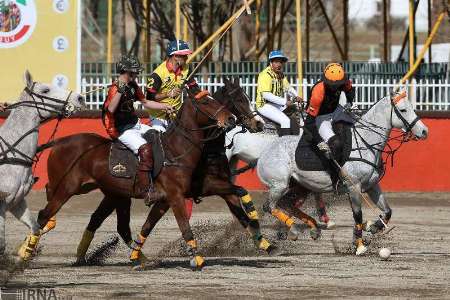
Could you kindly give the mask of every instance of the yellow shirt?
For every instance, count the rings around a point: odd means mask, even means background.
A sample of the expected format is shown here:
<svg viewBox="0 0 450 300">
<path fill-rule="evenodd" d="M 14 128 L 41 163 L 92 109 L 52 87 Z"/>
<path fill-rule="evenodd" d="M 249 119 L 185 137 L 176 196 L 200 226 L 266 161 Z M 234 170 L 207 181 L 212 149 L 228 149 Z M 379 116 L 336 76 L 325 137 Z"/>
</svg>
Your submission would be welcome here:
<svg viewBox="0 0 450 300">
<path fill-rule="evenodd" d="M 181 88 L 184 81 L 188 76 L 189 72 L 188 68 L 184 69 L 179 69 L 176 71 L 174 71 L 171 65 L 168 61 L 165 61 L 157 67 L 153 72 L 148 79 L 147 88 L 147 99 L 154 100 L 155 95 L 159 93 L 166 93 L 175 88 Z M 182 103 L 180 95 L 179 97 L 175 98 L 168 97 L 158 101 L 160 102 L 168 104 L 175 108 L 177 112 L 181 107 Z M 166 119 L 167 117 L 166 112 L 159 110 L 148 110 L 150 116 L 155 118 Z M 195 85 L 195 80 L 191 79 L 187 85 L 191 85 L 193 81 Z"/>
<path fill-rule="evenodd" d="M 258 78 L 257 86 L 256 107 L 258 108 L 262 107 L 265 103 L 265 101 L 261 94 L 264 92 L 269 92 L 279 97 L 284 97 L 284 94 L 288 89 L 290 85 L 285 76 L 283 75 L 280 77 L 272 70 L 270 66 L 269 66 L 259 73 Z"/>
</svg>

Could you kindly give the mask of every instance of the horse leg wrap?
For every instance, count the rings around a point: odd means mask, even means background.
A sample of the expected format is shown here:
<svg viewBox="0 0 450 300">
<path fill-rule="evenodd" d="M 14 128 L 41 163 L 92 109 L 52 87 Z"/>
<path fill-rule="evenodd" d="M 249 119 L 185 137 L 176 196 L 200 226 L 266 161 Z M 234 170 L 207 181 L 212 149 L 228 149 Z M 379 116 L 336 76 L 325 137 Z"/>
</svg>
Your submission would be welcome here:
<svg viewBox="0 0 450 300">
<path fill-rule="evenodd" d="M 56 218 L 54 215 L 53 218 L 52 216 L 42 230 L 42 234 L 44 234 L 52 230 L 56 227 Z"/>
<path fill-rule="evenodd" d="M 18 254 L 18 255 L 22 260 L 26 261 L 30 260 L 33 255 L 33 252 L 36 248 L 40 238 L 40 235 L 29 234 L 19 249 Z"/>
<path fill-rule="evenodd" d="M 273 209 L 271 212 L 272 215 L 282 222 L 286 224 L 289 228 L 294 224 L 294 220 L 286 214 L 280 210 L 278 209 Z"/>
<path fill-rule="evenodd" d="M 82 237 L 77 248 L 77 255 L 76 253 L 77 260 L 85 258 L 86 253 L 92 241 L 94 236 L 94 232 L 92 232 L 86 229 L 83 233 Z"/>
<path fill-rule="evenodd" d="M 135 240 L 131 242 L 129 246 L 132 250 L 130 257 L 131 260 L 134 261 L 139 260 L 140 256 L 141 250 L 145 242 L 146 238 L 139 234 Z"/>
<path fill-rule="evenodd" d="M 205 262 L 202 256 L 198 255 L 197 252 L 197 241 L 195 240 L 190 240 L 186 242 L 188 247 L 188 252 L 191 258 L 190 263 L 191 268 L 194 270 L 199 270 L 203 267 Z"/>
<path fill-rule="evenodd" d="M 261 237 L 257 243 L 257 247 L 262 250 L 267 251 L 271 245 L 270 242 L 265 239 L 266 238 Z"/>
<path fill-rule="evenodd" d="M 248 194 L 242 196 L 241 199 L 242 204 L 245 211 L 250 220 L 258 220 L 259 218 L 258 214 L 254 206 L 251 196 Z"/>
</svg>

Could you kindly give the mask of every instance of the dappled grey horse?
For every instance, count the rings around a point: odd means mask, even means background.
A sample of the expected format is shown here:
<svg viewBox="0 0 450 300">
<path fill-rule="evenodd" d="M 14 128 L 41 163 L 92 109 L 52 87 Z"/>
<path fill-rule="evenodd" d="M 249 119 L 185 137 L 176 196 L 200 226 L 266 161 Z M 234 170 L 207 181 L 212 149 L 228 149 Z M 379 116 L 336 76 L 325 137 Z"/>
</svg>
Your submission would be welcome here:
<svg viewBox="0 0 450 300">
<path fill-rule="evenodd" d="M 383 213 L 371 226 L 370 231 L 374 233 L 382 230 L 391 217 L 391 210 L 380 188 L 379 181 L 384 171 L 377 167 L 382 164 L 382 152 L 387 143 L 393 128 L 401 129 L 416 139 L 425 139 L 428 134 L 428 129 L 418 117 L 405 93 L 397 94 L 383 98 L 376 103 L 363 115 L 357 119 L 356 129 L 352 131 L 352 150 L 350 154 L 350 160 L 343 165 L 342 172 L 347 179 L 346 184 L 349 188 L 349 192 L 355 225 L 353 237 L 355 242 L 357 255 L 363 254 L 367 249 L 362 240 L 363 220 L 361 206 L 360 192 L 365 192 Z M 332 180 L 326 171 L 303 171 L 298 168 L 295 158 L 295 153 L 300 137 L 285 136 L 262 153 L 257 166 L 257 172 L 260 180 L 269 187 L 269 197 L 264 207 L 268 211 L 277 210 L 277 202 L 289 189 L 289 183 L 292 177 L 301 187 L 314 192 L 333 192 Z"/>
<path fill-rule="evenodd" d="M 31 168 L 36 154 L 38 141 L 38 129 L 41 124 L 56 117 L 66 117 L 82 107 L 84 101 L 81 95 L 61 89 L 53 85 L 34 82 L 30 74 L 27 70 L 24 75 L 25 87 L 17 102 L 7 107 L 12 112 L 0 128 L 0 247 L 0 257 L 5 251 L 5 214 L 8 210 L 19 220 L 30 228 L 31 232 L 20 248 L 18 254 L 21 259 L 26 260 L 30 258 L 29 245 L 35 245 L 39 242 L 40 230 L 35 218 L 33 218 L 27 206 L 25 199 L 33 184 L 34 180 Z"/>
</svg>

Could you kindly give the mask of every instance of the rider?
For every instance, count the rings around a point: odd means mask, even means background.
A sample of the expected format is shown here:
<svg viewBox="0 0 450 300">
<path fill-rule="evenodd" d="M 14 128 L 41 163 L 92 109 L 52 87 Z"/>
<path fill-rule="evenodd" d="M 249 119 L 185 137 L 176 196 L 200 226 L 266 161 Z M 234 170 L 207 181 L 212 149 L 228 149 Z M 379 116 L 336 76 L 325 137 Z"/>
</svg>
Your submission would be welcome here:
<svg viewBox="0 0 450 300">
<path fill-rule="evenodd" d="M 123 55 L 117 64 L 117 70 L 120 74 L 117 80 L 113 82 L 108 91 L 108 95 L 103 107 L 103 121 L 109 135 L 114 139 L 118 139 L 137 155 L 139 156 L 138 177 L 138 185 L 137 194 L 147 193 L 148 199 L 153 199 L 157 196 L 152 181 L 151 172 L 153 167 L 152 146 L 143 138 L 143 134 L 148 131 L 151 127 L 142 123 L 136 114 L 133 103 L 138 100 L 146 108 L 171 113 L 173 108 L 170 105 L 147 100 L 135 80 L 137 76 L 142 70 L 141 65 L 137 58 L 131 55 Z"/>
<path fill-rule="evenodd" d="M 344 92 L 347 100 L 346 108 L 351 107 L 355 97 L 355 91 L 341 64 L 337 63 L 330 63 L 325 68 L 319 81 L 313 86 L 307 108 L 306 113 L 305 127 L 311 133 L 313 141 L 329 160 L 334 159 L 338 161 L 342 152 L 342 143 L 333 130 L 332 125 L 332 121 L 333 115 L 338 108 L 339 101 L 341 92 Z M 338 178 L 339 170 L 335 164 L 331 162 L 332 168 L 332 179 L 334 184 Z M 339 111 L 343 108 L 339 106 Z"/>
<path fill-rule="evenodd" d="M 259 114 L 273 121 L 281 126 L 280 132 L 280 136 L 291 134 L 291 125 L 289 117 L 282 111 L 294 102 L 301 102 L 302 100 L 297 94 L 296 90 L 291 86 L 283 73 L 283 68 L 288 59 L 281 50 L 275 50 L 270 52 L 269 57 L 269 66 L 262 71 L 258 76 L 257 96 L 256 101 L 256 107 Z M 294 100 L 288 100 L 285 94 L 289 97 Z"/>
<path fill-rule="evenodd" d="M 181 40 L 173 40 L 168 43 L 166 51 L 167 59 L 156 68 L 150 76 L 148 80 L 146 99 L 153 100 L 171 107 L 177 112 L 183 103 L 181 98 L 183 83 L 189 88 L 199 88 L 194 78 L 190 78 L 186 83 L 185 80 L 191 74 L 187 65 L 188 56 L 192 53 L 187 43 Z M 158 110 L 150 109 L 149 113 L 152 119 L 152 128 L 164 132 L 167 128 L 170 115 L 162 111 Z"/>
</svg>

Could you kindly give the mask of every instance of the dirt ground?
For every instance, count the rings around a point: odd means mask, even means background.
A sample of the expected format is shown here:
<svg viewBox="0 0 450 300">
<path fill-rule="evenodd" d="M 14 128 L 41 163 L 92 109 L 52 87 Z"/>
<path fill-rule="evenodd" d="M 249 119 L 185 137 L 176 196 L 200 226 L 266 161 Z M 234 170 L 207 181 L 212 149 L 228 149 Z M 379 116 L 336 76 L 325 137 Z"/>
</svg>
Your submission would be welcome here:
<svg viewBox="0 0 450 300">
<path fill-rule="evenodd" d="M 16 289 L 52 291 L 59 298 L 87 299 L 100 298 L 235 298 L 239 296 L 249 298 L 301 298 L 340 297 L 450 298 L 450 196 L 446 194 L 388 194 L 387 198 L 393 209 L 392 225 L 397 225 L 388 235 L 372 240 L 368 254 L 362 257 L 356 257 L 346 250 L 350 247 L 353 220 L 346 198 L 329 201 L 329 214 L 339 227 L 333 231 L 322 231 L 322 237 L 317 241 L 310 240 L 308 231 L 295 242 L 283 240 L 274 222 L 267 216 L 263 216 L 263 232 L 281 248 L 281 255 L 271 257 L 255 251 L 247 234 L 236 225 L 222 200 L 218 198 L 209 198 L 195 206 L 191 223 L 198 238 L 201 252 L 205 255 L 207 266 L 200 272 L 191 272 L 187 256 L 183 255 L 178 227 L 173 216 L 169 214 L 162 219 L 146 242 L 144 251 L 151 261 L 145 271 L 132 271 L 128 263 L 129 249 L 121 242 L 101 266 L 73 267 L 77 244 L 92 213 L 102 196 L 97 192 L 71 199 L 58 215 L 56 229 L 42 238 L 40 255 L 33 260 L 24 271 L 18 271 L 8 275 L 4 269 L 0 271 L 9 280 L 1 284 L 3 291 Z M 7 252 L 12 253 L 28 230 L 8 213 L 6 228 L 7 236 Z M 116 217 L 112 215 L 98 231 L 91 247 L 94 249 L 106 241 L 115 238 Z M 132 206 L 132 231 L 137 234 L 149 210 L 137 199 Z M 35 213 L 45 205 L 44 192 L 32 192 L 27 201 Z M 389 260 L 383 261 L 376 255 L 381 247 L 389 247 L 393 253 Z M 265 193 L 253 193 L 255 202 L 261 206 Z M 365 216 L 374 219 L 374 214 L 365 207 Z M 315 213 L 311 202 L 304 208 L 311 213 Z"/>
</svg>

